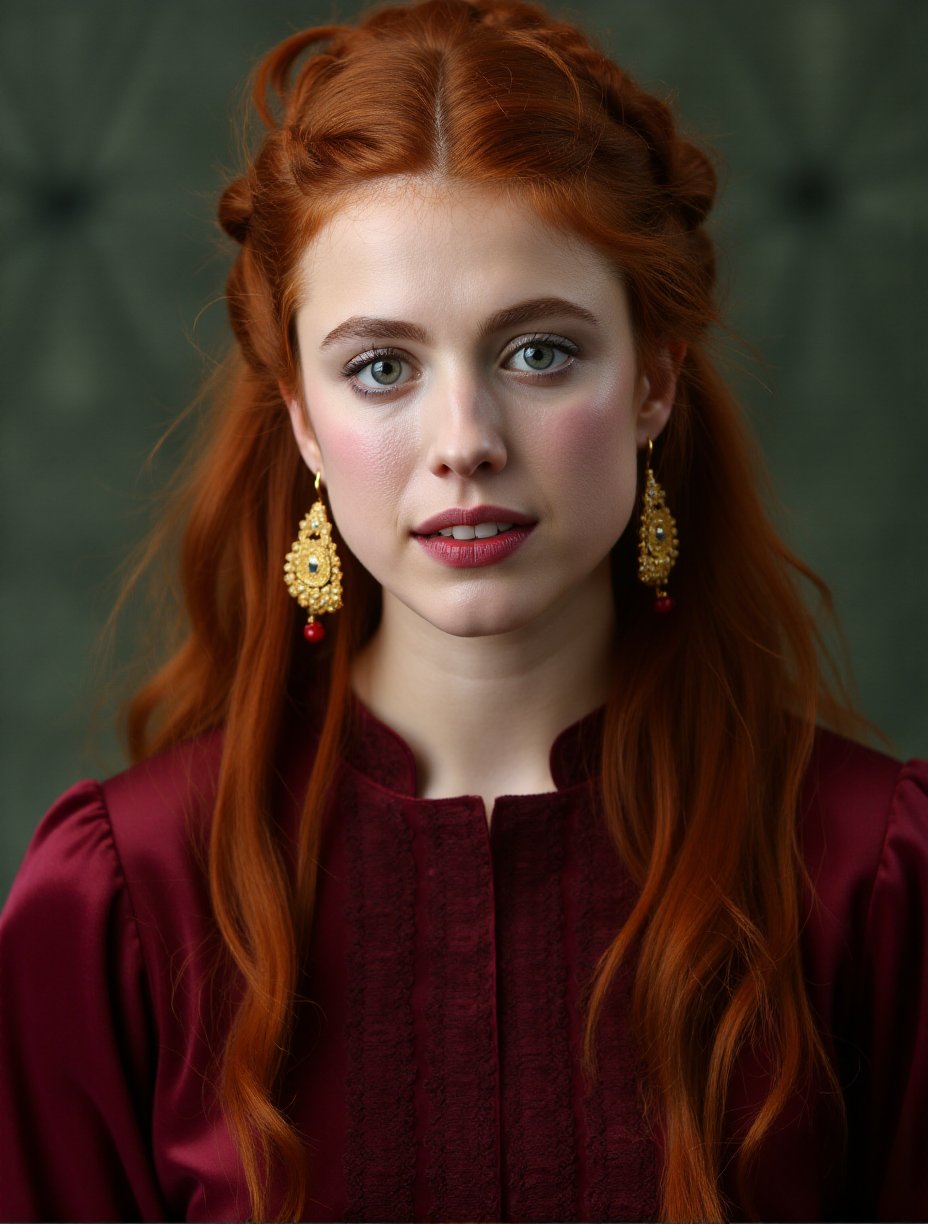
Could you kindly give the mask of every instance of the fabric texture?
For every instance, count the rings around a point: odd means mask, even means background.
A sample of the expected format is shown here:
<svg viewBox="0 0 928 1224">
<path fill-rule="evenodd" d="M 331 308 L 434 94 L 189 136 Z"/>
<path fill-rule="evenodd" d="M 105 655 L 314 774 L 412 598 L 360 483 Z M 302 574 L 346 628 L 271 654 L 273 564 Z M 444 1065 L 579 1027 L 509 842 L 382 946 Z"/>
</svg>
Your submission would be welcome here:
<svg viewBox="0 0 928 1224">
<path fill-rule="evenodd" d="M 325 827 L 314 934 L 299 987 L 309 1000 L 298 1011 L 283 1097 L 306 1140 L 312 1190 L 304 1218 L 315 1220 L 636 1220 L 656 1218 L 662 1153 L 659 1126 L 643 1110 L 629 1004 L 633 964 L 621 969 L 600 1030 L 600 1077 L 587 1085 L 580 1072 L 583 988 L 636 896 L 602 825 L 595 770 L 603 718 L 598 711 L 562 732 L 551 749 L 554 793 L 498 798 L 489 828 L 480 798 L 420 799 L 411 749 L 359 704 Z M 231 975 L 213 972 L 218 943 L 203 864 L 222 743 L 217 731 L 105 781 L 77 783 L 52 807 L 32 839 L 0 921 L 0 1218 L 8 1220 L 223 1220 L 248 1218 L 249 1208 L 242 1171 L 215 1097 L 216 1060 L 239 990 Z M 830 1101 L 813 1089 L 789 1105 L 754 1168 L 755 1208 L 761 1219 L 926 1219 L 928 1200 L 928 763 L 898 761 L 820 731 L 799 817 L 806 860 L 818 894 L 802 931 L 810 998 L 845 1089 L 849 1123 L 848 1159 L 841 1163 Z M 274 814 L 285 851 L 291 858 L 312 758 L 313 719 L 295 720 L 281 749 Z M 732 1085 L 729 1135 L 735 1135 L 763 1090 L 764 1067 L 745 1059 Z"/>
</svg>

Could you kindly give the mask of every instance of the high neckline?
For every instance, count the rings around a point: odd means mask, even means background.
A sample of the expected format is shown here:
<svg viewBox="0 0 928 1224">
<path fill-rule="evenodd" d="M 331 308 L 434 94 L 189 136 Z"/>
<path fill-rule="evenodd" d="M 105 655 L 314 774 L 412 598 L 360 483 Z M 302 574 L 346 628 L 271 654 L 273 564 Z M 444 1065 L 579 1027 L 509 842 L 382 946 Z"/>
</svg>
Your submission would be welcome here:
<svg viewBox="0 0 928 1224">
<path fill-rule="evenodd" d="M 382 788 L 410 798 L 417 797 L 417 767 L 412 748 L 398 732 L 375 715 L 356 695 L 352 694 L 349 703 L 348 733 L 344 747 L 344 757 L 352 767 Z M 558 792 L 591 780 L 599 776 L 605 706 L 600 706 L 566 727 L 555 738 L 548 753 L 551 775 Z"/>
</svg>

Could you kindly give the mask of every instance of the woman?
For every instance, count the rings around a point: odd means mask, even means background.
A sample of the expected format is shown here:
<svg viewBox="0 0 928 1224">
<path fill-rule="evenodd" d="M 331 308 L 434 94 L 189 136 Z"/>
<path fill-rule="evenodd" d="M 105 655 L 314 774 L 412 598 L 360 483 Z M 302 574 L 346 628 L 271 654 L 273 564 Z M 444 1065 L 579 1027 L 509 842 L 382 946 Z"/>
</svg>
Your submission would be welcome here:
<svg viewBox="0 0 928 1224">
<path fill-rule="evenodd" d="M 227 290 L 237 346 L 215 387 L 215 409 L 180 502 L 185 637 L 128 711 L 132 770 L 67 791 L 38 829 L 3 916 L 4 1213 L 11 1219 L 531 1219 L 918 1218 L 926 1214 L 928 765 L 896 762 L 835 733 L 855 724 L 821 678 L 816 627 L 798 588 L 821 583 L 784 548 L 764 516 L 742 417 L 707 356 L 715 259 L 704 225 L 716 191 L 709 159 L 677 132 L 672 114 L 569 26 L 514 0 L 429 0 L 293 36 L 262 61 L 254 95 L 267 131 L 252 163 L 222 196 L 220 222 L 240 245 Z"/>
</svg>

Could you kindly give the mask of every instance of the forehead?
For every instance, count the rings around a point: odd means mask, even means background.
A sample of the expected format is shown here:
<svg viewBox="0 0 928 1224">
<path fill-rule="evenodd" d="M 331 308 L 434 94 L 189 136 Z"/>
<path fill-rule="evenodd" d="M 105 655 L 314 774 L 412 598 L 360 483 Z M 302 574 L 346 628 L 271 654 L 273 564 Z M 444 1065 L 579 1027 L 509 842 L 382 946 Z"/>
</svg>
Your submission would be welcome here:
<svg viewBox="0 0 928 1224">
<path fill-rule="evenodd" d="M 599 305 L 625 306 L 621 282 L 608 260 L 585 240 L 547 223 L 518 193 L 480 185 L 395 176 L 367 186 L 342 199 L 335 212 L 309 244 L 300 261 L 300 299 L 303 308 L 337 313 L 361 306 L 386 310 L 397 298 L 467 303 L 558 293 L 598 300 Z"/>
</svg>

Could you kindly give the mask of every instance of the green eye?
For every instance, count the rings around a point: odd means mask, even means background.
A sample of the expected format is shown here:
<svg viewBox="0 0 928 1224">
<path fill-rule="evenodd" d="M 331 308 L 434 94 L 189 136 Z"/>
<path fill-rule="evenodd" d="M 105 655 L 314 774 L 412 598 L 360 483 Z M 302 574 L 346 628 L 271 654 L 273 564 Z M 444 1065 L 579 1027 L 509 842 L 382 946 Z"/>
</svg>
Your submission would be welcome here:
<svg viewBox="0 0 928 1224">
<path fill-rule="evenodd" d="M 558 339 L 556 343 L 552 339 L 540 338 L 525 340 L 512 352 L 508 362 L 509 368 L 526 373 L 552 373 L 567 369 L 573 364 L 578 352 L 577 348 L 569 341 Z"/>
<path fill-rule="evenodd" d="M 391 350 L 383 349 L 369 351 L 355 358 L 345 366 L 341 372 L 358 394 L 368 396 L 384 395 L 395 387 L 404 385 L 404 369 L 410 365 L 401 353 Z M 405 381 L 409 381 L 407 368 Z"/>
<path fill-rule="evenodd" d="M 396 359 L 386 358 L 372 362 L 370 366 L 371 375 L 376 382 L 382 385 L 389 386 L 395 384 L 402 374 L 402 363 Z"/>
<path fill-rule="evenodd" d="M 553 362 L 555 351 L 551 346 L 543 345 L 532 345 L 526 347 L 523 351 L 525 363 L 533 369 L 540 370 L 549 368 Z"/>
</svg>

